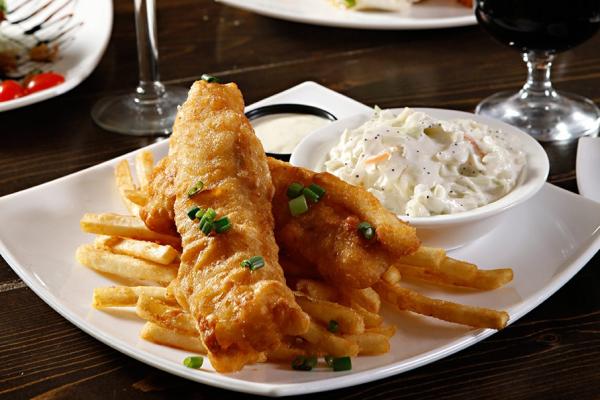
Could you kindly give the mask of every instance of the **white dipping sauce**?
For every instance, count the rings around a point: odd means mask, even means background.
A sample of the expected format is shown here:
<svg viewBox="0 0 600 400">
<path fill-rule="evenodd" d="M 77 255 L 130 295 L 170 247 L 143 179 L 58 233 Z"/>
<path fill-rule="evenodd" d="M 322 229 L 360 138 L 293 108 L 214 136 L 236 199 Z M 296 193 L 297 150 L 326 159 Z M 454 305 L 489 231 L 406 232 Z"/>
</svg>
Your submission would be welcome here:
<svg viewBox="0 0 600 400">
<path fill-rule="evenodd" d="M 317 129 L 331 122 L 331 121 L 325 118 L 314 115 L 306 114 L 284 113 L 280 113 L 257 118 L 251 121 L 256 134 L 261 141 L 266 152 L 286 154 L 290 154 L 303 138 Z"/>
</svg>

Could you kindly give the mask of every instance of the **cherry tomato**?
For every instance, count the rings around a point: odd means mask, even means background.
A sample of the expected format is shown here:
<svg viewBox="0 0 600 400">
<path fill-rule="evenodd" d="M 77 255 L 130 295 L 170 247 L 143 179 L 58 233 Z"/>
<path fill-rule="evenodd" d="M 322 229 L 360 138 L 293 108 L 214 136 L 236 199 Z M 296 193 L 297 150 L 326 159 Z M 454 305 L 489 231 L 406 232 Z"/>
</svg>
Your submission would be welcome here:
<svg viewBox="0 0 600 400">
<path fill-rule="evenodd" d="M 64 82 L 65 80 L 63 76 L 57 73 L 53 72 L 45 72 L 32 76 L 27 82 L 25 88 L 27 94 L 36 92 L 47 89 L 54 86 L 58 85 Z"/>
<path fill-rule="evenodd" d="M 0 83 L 0 102 L 11 100 L 25 95 L 25 92 L 23 88 L 17 81 L 11 80 L 5 80 Z"/>
</svg>

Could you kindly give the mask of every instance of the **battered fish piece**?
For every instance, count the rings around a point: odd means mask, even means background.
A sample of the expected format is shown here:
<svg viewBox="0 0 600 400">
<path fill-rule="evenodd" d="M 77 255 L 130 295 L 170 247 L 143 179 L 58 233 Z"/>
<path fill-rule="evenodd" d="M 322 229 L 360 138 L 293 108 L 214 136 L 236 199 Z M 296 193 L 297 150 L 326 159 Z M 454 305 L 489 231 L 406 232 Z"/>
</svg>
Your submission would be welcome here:
<svg viewBox="0 0 600 400">
<path fill-rule="evenodd" d="M 283 252 L 295 259 L 302 258 L 307 261 L 304 265 L 315 264 L 321 276 L 335 285 L 344 285 L 357 289 L 369 287 L 379 280 L 381 276 L 394 261 L 396 257 L 407 255 L 417 250 L 420 245 L 415 229 L 397 218 L 394 214 L 383 207 L 375 197 L 361 187 L 351 185 L 328 173 L 317 173 L 273 159 L 269 159 L 269 166 L 276 191 L 273 201 L 273 213 L 275 218 L 276 238 Z M 293 217 L 288 207 L 287 187 L 294 182 L 298 182 L 306 186 L 314 183 L 324 188 L 327 193 L 317 204 L 310 204 L 309 212 Z M 368 221 L 376 230 L 376 238 L 367 241 L 356 229 L 361 221 Z"/>
<path fill-rule="evenodd" d="M 173 180 L 175 199 L 173 207 L 176 227 L 182 238 L 183 251 L 178 276 L 171 286 L 177 300 L 195 319 L 212 365 L 218 372 L 230 372 L 239 370 L 246 364 L 264 359 L 263 352 L 277 348 L 285 335 L 298 335 L 308 331 L 310 319 L 296 303 L 292 292 L 286 285 L 282 269 L 278 261 L 278 248 L 274 236 L 274 222 L 271 210 L 271 201 L 274 191 L 264 151 L 244 113 L 243 97 L 234 83 L 223 85 L 198 81 L 191 88 L 187 100 L 178 112 L 170 142 L 169 165 L 175 172 Z M 190 219 L 186 213 L 195 206 L 215 209 L 218 218 L 228 216 L 232 225 L 230 230 L 221 234 L 212 233 L 208 236 L 200 232 L 198 222 Z M 240 265 L 243 261 L 254 256 L 263 256 L 264 267 L 252 271 Z M 187 191 L 201 180 L 205 189 L 190 197 Z M 164 206 L 170 201 L 163 197 Z"/>
</svg>

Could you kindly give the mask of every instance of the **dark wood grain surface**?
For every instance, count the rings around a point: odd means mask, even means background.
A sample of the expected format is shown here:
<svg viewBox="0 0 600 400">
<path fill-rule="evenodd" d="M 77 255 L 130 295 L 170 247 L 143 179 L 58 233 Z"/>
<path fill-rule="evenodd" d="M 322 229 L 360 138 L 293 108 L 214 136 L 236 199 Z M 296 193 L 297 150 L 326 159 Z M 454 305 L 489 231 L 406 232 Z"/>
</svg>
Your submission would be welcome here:
<svg viewBox="0 0 600 400">
<path fill-rule="evenodd" d="M 240 84 L 248 104 L 306 80 L 313 80 L 367 104 L 385 107 L 414 106 L 441 107 L 472 111 L 479 100 L 499 90 L 518 90 L 526 75 L 518 54 L 497 44 L 476 26 L 439 31 L 361 31 L 310 26 L 266 18 L 204 0 L 158 0 L 158 22 L 162 80 L 187 86 L 205 71 Z M 348 389 L 311 395 L 315 399 L 600 399 L 600 256 L 596 256 L 586 267 L 552 297 L 509 328 L 472 347 L 440 361 L 394 377 Z M 21 282 L 0 257 L 0 398 L 77 399 L 143 399 L 186 398 L 193 399 L 236 398 L 244 395 L 197 384 L 167 374 L 125 356 L 90 337 L 58 315 Z M 95 101 L 108 94 L 130 91 L 136 83 L 137 73 L 132 0 L 115 1 L 115 21 L 110 45 L 95 72 L 79 86 L 63 96 L 28 107 L 0 114 L 0 196 L 55 179 L 151 143 L 157 139 L 121 136 L 101 130 L 93 124 L 89 112 Z M 579 93 L 600 102 L 600 35 L 557 58 L 553 80 L 558 89 Z M 574 165 L 576 145 L 548 146 L 552 161 L 551 181 L 575 192 Z"/>
</svg>

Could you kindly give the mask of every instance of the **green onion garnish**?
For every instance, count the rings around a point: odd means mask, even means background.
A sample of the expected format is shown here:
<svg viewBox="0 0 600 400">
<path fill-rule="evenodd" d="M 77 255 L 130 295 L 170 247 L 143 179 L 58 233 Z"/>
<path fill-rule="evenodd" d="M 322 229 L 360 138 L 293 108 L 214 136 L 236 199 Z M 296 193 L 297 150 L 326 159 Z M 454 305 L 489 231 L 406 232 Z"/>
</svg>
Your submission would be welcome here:
<svg viewBox="0 0 600 400">
<path fill-rule="evenodd" d="M 375 236 L 375 228 L 368 222 L 364 221 L 360 223 L 359 223 L 357 227 L 357 230 L 362 234 L 365 239 L 370 240 Z"/>
<path fill-rule="evenodd" d="M 202 74 L 201 79 L 209 83 L 220 83 L 220 79 L 211 75 L 207 74 Z"/>
<path fill-rule="evenodd" d="M 200 212 L 200 208 L 196 206 L 194 206 L 189 210 L 187 214 L 190 219 L 193 220 L 196 218 L 196 215 L 199 210 Z"/>
<path fill-rule="evenodd" d="M 351 358 L 346 356 L 346 357 L 333 358 L 331 364 L 332 367 L 334 371 L 347 371 L 352 369 L 352 367 Z"/>
<path fill-rule="evenodd" d="M 200 219 L 200 227 L 204 226 L 207 222 L 213 222 L 215 217 L 216 217 L 216 212 L 213 208 L 208 208 L 203 214 Z"/>
<path fill-rule="evenodd" d="M 326 190 L 320 186 L 316 184 L 312 183 L 314 184 L 309 185 L 308 189 L 309 189 L 315 193 L 319 196 L 319 199 L 323 197 L 326 192 Z"/>
<path fill-rule="evenodd" d="M 305 195 L 301 195 L 289 201 L 288 205 L 291 213 L 294 216 L 300 215 L 308 211 L 308 205 L 306 201 Z"/>
<path fill-rule="evenodd" d="M 231 227 L 232 226 L 230 221 L 228 217 L 226 216 L 214 221 L 214 226 L 215 232 L 219 234 L 228 231 Z"/>
<path fill-rule="evenodd" d="M 186 367 L 190 368 L 197 369 L 201 367 L 203 363 L 203 357 L 197 356 L 189 356 L 184 359 L 183 363 Z"/>
<path fill-rule="evenodd" d="M 346 7 L 351 8 L 355 6 L 356 6 L 356 0 L 345 0 L 345 3 Z"/>
<path fill-rule="evenodd" d="M 195 213 L 195 218 L 200 219 L 203 217 L 206 211 L 205 209 L 199 208 L 196 214 Z"/>
<path fill-rule="evenodd" d="M 311 202 L 316 203 L 320 200 L 320 197 L 314 192 L 310 189 L 308 188 L 304 188 L 303 191 L 303 195 L 311 201 Z"/>
<path fill-rule="evenodd" d="M 287 190 L 287 196 L 292 199 L 297 197 L 301 195 L 304 188 L 302 184 L 295 182 L 291 184 L 290 184 Z"/>
<path fill-rule="evenodd" d="M 203 189 L 204 185 L 202 181 L 199 181 L 191 187 L 188 191 L 188 193 L 187 191 L 188 197 L 192 197 Z"/>
<path fill-rule="evenodd" d="M 262 256 L 254 256 L 250 258 L 242 261 L 240 264 L 242 267 L 250 269 L 252 271 L 262 268 L 265 264 L 264 259 Z"/>
<path fill-rule="evenodd" d="M 292 361 L 291 365 L 294 370 L 307 371 L 311 371 L 317 364 L 317 357 L 313 356 L 297 356 Z"/>
<path fill-rule="evenodd" d="M 339 328 L 339 324 L 338 322 L 334 320 L 330 320 L 327 327 L 328 331 L 334 333 L 338 332 Z"/>
<path fill-rule="evenodd" d="M 214 225 L 212 221 L 208 221 L 201 225 L 200 224 L 200 229 L 205 235 L 209 235 L 212 232 Z"/>
</svg>

